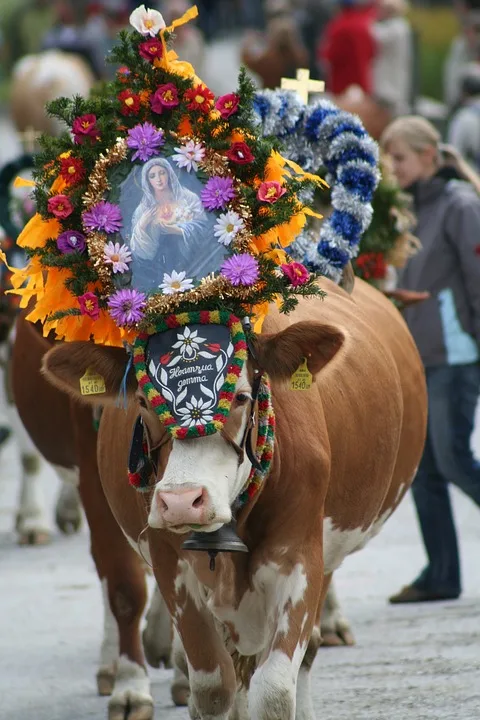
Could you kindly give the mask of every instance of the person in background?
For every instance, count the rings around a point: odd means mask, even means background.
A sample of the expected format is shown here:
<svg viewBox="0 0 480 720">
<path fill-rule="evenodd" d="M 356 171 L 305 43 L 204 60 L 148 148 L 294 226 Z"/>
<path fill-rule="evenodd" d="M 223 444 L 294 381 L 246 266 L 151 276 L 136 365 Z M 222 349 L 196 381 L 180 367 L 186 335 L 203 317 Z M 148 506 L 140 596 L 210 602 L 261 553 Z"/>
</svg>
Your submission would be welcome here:
<svg viewBox="0 0 480 720">
<path fill-rule="evenodd" d="M 377 7 L 377 21 L 371 25 L 376 47 L 376 52 L 373 67 L 373 94 L 376 100 L 386 105 L 394 116 L 405 114 L 409 113 L 412 87 L 413 67 L 413 38 L 410 25 L 405 16 L 408 10 L 408 4 L 406 0 L 378 0 Z"/>
<path fill-rule="evenodd" d="M 254 31 L 248 31 L 244 37 L 241 49 L 241 58 L 246 67 L 260 78 L 263 87 L 273 89 L 280 87 L 281 77 L 295 77 L 295 73 L 298 68 L 308 67 L 308 53 L 303 43 L 294 19 L 292 9 L 288 0 L 269 0 L 265 6 L 267 20 L 265 33 Z"/>
<path fill-rule="evenodd" d="M 176 28 L 175 31 L 175 51 L 182 60 L 191 63 L 199 77 L 203 77 L 205 64 L 205 54 L 206 50 L 204 37 L 202 32 L 195 22 L 190 22 Z M 190 8 L 192 3 L 187 0 L 168 0 L 164 3 L 162 11 L 167 27 L 176 19 L 181 17 Z"/>
<path fill-rule="evenodd" d="M 457 537 L 448 486 L 453 483 L 480 506 L 480 467 L 474 459 L 470 444 L 480 386 L 480 199 L 475 189 L 461 178 L 453 162 L 444 163 L 439 133 L 426 119 L 416 116 L 407 116 L 393 121 L 384 132 L 380 144 L 392 159 L 394 171 L 401 188 L 413 195 L 417 227 L 413 230 L 423 247 L 408 263 L 399 280 L 405 290 L 430 292 L 430 299 L 404 310 L 404 316 L 418 348 L 425 367 L 429 405 L 429 415 L 425 448 L 412 488 L 413 496 L 428 560 L 426 566 L 412 582 L 390 598 L 390 603 L 408 603 L 459 598 L 462 589 Z"/>
<path fill-rule="evenodd" d="M 454 5 L 461 28 L 461 32 L 452 42 L 444 67 L 444 100 L 450 110 L 455 109 L 460 99 L 461 89 L 461 76 L 467 64 L 480 60 L 480 0 L 457 0 Z"/>
<path fill-rule="evenodd" d="M 452 116 L 448 131 L 448 142 L 457 149 L 460 154 L 478 170 L 480 166 L 480 63 L 471 63 L 466 65 L 461 76 L 461 105 Z"/>
<path fill-rule="evenodd" d="M 317 51 L 317 59 L 326 77 L 326 90 L 334 95 L 340 95 L 352 86 L 359 86 L 364 93 L 371 96 L 373 88 L 373 65 L 376 49 L 372 26 L 376 18 L 376 10 L 375 3 L 371 0 L 341 0 L 339 11 L 326 26 L 324 33 L 320 40 Z"/>
</svg>

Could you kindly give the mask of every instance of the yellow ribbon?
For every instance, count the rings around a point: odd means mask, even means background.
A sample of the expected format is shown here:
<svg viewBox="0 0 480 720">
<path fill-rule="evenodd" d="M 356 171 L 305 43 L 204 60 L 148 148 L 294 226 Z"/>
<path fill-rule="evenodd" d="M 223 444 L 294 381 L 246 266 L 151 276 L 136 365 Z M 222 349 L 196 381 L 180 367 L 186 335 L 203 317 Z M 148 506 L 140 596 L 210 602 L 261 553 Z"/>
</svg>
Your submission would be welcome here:
<svg viewBox="0 0 480 720">
<path fill-rule="evenodd" d="M 14 183 L 14 187 L 17 188 L 31 187 L 35 187 L 35 182 L 32 180 L 28 180 L 18 176 L 15 179 Z"/>
</svg>

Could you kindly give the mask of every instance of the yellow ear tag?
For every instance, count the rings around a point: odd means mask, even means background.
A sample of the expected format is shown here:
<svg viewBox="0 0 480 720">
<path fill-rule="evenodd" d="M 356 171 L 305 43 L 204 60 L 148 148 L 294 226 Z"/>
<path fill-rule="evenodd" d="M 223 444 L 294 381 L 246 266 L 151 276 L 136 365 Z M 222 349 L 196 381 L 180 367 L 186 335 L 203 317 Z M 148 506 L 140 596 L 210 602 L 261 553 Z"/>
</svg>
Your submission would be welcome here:
<svg viewBox="0 0 480 720">
<path fill-rule="evenodd" d="M 311 388 L 313 380 L 312 375 L 308 369 L 307 364 L 306 358 L 303 358 L 302 362 L 296 371 L 292 374 L 291 379 L 291 389 L 296 391 L 307 390 Z"/>
<path fill-rule="evenodd" d="M 87 368 L 86 372 L 80 379 L 80 386 L 81 394 L 86 396 L 89 395 L 93 395 L 102 394 L 106 392 L 105 382 L 103 377 L 91 368 Z"/>
</svg>

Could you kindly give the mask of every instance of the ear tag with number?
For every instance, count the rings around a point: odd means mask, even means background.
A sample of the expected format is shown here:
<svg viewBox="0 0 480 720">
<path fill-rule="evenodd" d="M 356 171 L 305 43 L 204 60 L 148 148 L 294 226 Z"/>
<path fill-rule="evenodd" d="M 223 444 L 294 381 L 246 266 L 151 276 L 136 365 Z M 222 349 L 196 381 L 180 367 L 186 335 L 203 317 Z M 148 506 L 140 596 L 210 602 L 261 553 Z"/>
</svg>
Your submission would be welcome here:
<svg viewBox="0 0 480 720">
<path fill-rule="evenodd" d="M 80 386 L 81 394 L 86 396 L 89 395 L 94 395 L 106 393 L 105 381 L 103 377 L 91 368 L 87 368 L 86 372 L 80 379 Z"/>
<path fill-rule="evenodd" d="M 303 358 L 302 362 L 296 371 L 292 374 L 291 379 L 291 390 L 307 390 L 311 388 L 313 380 L 312 375 L 308 369 L 307 364 L 306 358 Z"/>
</svg>

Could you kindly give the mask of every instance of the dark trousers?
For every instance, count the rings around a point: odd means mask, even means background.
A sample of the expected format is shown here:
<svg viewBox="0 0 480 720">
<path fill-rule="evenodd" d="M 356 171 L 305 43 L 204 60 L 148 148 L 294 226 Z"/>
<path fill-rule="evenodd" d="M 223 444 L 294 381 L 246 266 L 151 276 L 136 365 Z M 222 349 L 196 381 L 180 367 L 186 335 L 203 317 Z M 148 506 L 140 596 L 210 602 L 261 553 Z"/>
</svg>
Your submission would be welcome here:
<svg viewBox="0 0 480 720">
<path fill-rule="evenodd" d="M 429 406 L 428 428 L 425 448 L 412 490 L 421 530 L 428 558 L 428 564 L 413 584 L 420 589 L 457 597 L 461 591 L 461 577 L 457 538 L 448 486 L 451 482 L 468 495 L 476 504 L 480 506 L 480 467 L 472 455 L 470 444 L 480 386 L 480 364 L 435 367 L 426 369 Z"/>
</svg>

